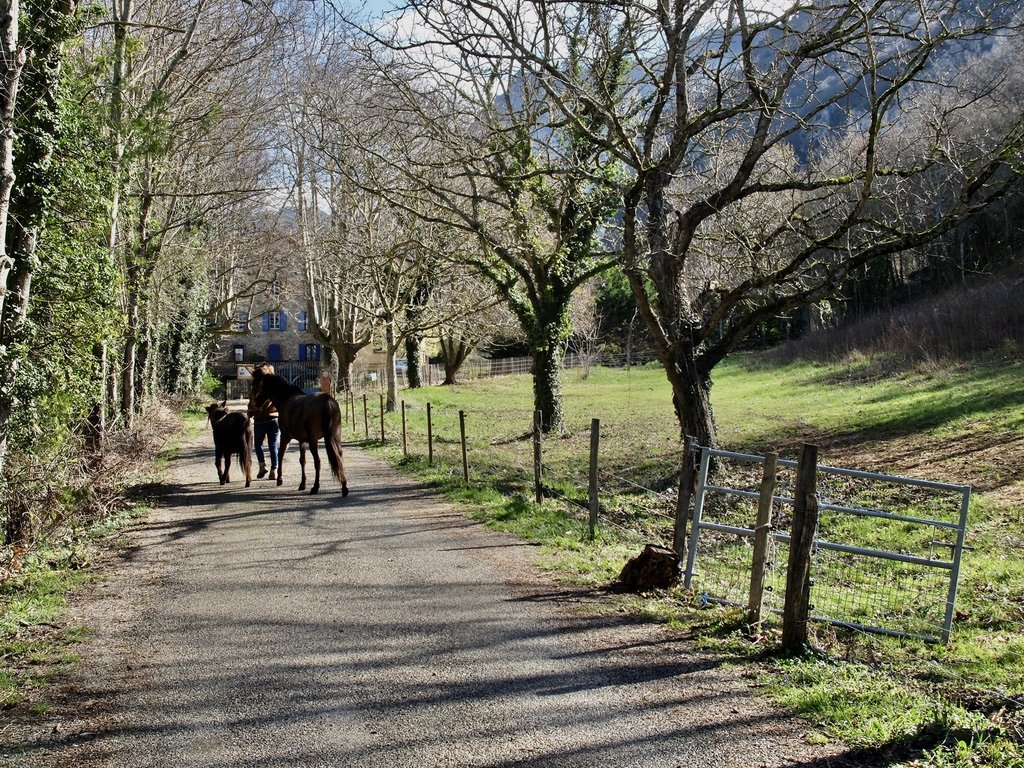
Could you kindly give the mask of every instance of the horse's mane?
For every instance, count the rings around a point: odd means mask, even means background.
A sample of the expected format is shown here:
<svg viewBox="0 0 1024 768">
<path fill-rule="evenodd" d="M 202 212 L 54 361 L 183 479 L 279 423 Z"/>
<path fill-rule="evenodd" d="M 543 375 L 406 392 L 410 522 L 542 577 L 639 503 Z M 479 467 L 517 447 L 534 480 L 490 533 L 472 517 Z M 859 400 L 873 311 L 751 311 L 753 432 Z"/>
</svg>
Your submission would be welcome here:
<svg viewBox="0 0 1024 768">
<path fill-rule="evenodd" d="M 208 414 L 208 419 L 211 424 L 215 424 L 231 413 L 224 403 L 214 403 L 206 407 L 206 410 Z"/>
<path fill-rule="evenodd" d="M 276 374 L 264 373 L 259 377 L 260 385 L 260 393 L 264 396 L 272 400 L 279 398 L 285 400 L 298 395 L 304 395 L 305 393 L 301 388 L 290 383 L 282 377 Z"/>
</svg>

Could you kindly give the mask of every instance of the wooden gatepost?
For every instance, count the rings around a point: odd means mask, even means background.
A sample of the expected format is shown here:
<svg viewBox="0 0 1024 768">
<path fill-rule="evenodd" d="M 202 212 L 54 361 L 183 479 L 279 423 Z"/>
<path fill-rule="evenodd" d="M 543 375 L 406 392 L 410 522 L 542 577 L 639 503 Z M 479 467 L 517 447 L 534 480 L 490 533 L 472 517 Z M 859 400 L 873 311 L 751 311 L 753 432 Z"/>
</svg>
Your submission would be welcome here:
<svg viewBox="0 0 1024 768">
<path fill-rule="evenodd" d="M 782 647 L 787 650 L 798 651 L 807 646 L 808 634 L 807 628 L 809 613 L 811 556 L 818 519 L 818 506 L 816 490 L 818 447 L 811 444 L 803 444 L 799 458 L 794 505 L 794 510 L 786 584 L 786 592 L 783 616 Z"/>
</svg>

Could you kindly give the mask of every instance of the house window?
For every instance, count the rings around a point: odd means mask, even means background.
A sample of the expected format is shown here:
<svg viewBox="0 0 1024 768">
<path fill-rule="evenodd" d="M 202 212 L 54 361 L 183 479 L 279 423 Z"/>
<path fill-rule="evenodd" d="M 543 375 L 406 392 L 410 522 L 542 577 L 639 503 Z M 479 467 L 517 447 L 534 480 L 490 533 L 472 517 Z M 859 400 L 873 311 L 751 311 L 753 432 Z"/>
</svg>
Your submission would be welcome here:
<svg viewBox="0 0 1024 768">
<path fill-rule="evenodd" d="M 271 297 L 276 298 L 280 297 L 282 290 L 281 284 L 276 281 L 269 283 L 268 292 Z"/>
<path fill-rule="evenodd" d="M 286 330 L 286 315 L 284 311 L 270 311 L 264 313 L 262 327 L 263 331 L 282 331 Z"/>
<path fill-rule="evenodd" d="M 319 361 L 321 354 L 321 346 L 318 344 L 309 343 L 311 344 L 300 344 L 298 350 L 298 357 L 299 361 Z"/>
<path fill-rule="evenodd" d="M 300 310 L 298 313 L 298 317 L 299 331 L 307 331 L 308 323 L 307 312 L 304 310 Z"/>
<path fill-rule="evenodd" d="M 248 318 L 247 314 L 244 310 L 240 310 L 235 317 L 233 325 L 233 331 L 237 333 L 244 333 L 248 331 Z"/>
</svg>

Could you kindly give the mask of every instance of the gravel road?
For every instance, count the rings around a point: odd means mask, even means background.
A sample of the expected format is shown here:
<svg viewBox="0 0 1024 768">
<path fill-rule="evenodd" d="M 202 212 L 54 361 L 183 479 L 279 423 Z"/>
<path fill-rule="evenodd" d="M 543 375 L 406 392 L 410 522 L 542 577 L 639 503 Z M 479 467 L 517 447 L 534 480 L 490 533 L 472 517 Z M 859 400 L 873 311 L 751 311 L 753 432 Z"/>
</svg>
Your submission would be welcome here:
<svg viewBox="0 0 1024 768">
<path fill-rule="evenodd" d="M 101 584 L 78 601 L 69 620 L 96 630 L 76 670 L 61 685 L 51 712 L 31 725 L 3 729 L 0 766 L 150 767 L 407 766 L 815 766 L 849 765 L 834 746 L 811 746 L 804 737 L 807 725 L 775 710 L 749 687 L 739 668 L 729 667 L 658 626 L 632 624 L 623 616 L 598 616 L 592 605 L 607 598 L 556 586 L 534 567 L 535 549 L 469 521 L 459 511 L 355 447 L 346 447 L 345 460 L 352 493 L 346 500 L 332 478 L 314 498 L 297 492 L 297 450 L 289 450 L 285 487 L 265 480 L 218 486 L 207 433 L 188 441 L 168 470 L 161 504 L 129 533 L 130 547 Z"/>
</svg>

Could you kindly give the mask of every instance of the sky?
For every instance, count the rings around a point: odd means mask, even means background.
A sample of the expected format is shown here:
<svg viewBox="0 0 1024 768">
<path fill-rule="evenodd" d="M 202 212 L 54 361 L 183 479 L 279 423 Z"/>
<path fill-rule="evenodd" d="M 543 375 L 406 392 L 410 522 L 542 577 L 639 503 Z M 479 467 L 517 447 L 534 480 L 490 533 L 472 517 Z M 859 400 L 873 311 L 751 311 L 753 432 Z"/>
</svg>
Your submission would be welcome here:
<svg viewBox="0 0 1024 768">
<path fill-rule="evenodd" d="M 396 8 L 404 5 L 404 0 L 349 0 L 349 5 L 354 9 L 362 6 L 365 10 L 365 16 L 370 17 L 378 17 L 392 11 Z"/>
</svg>

